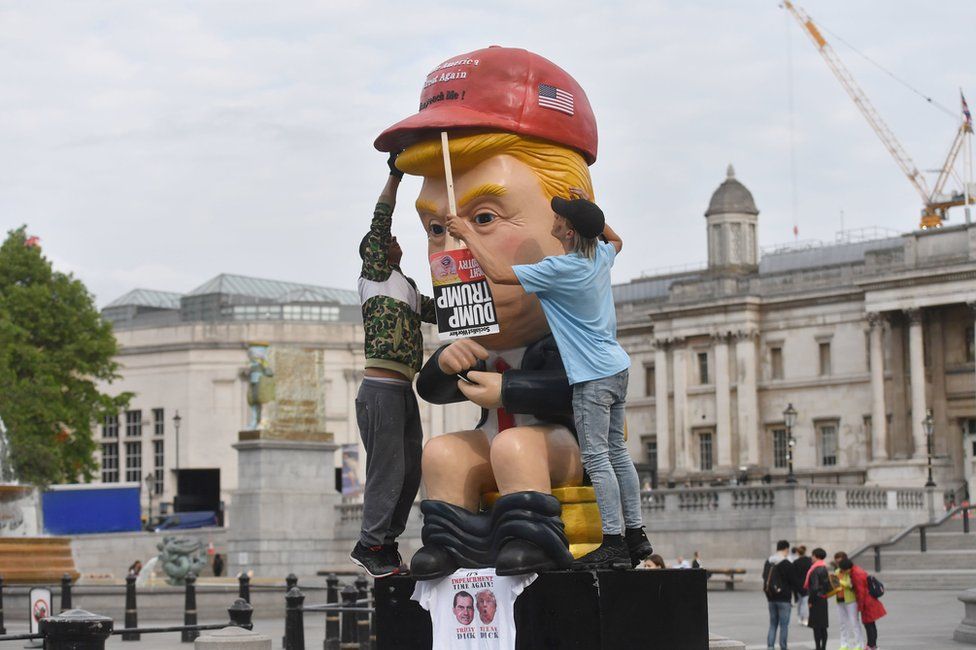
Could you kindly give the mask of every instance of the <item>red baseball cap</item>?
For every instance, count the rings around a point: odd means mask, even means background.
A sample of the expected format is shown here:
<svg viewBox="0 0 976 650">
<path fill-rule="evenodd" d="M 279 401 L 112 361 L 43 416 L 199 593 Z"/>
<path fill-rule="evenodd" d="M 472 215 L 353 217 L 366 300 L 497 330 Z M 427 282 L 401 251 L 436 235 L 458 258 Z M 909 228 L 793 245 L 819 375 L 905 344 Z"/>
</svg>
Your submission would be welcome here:
<svg viewBox="0 0 976 650">
<path fill-rule="evenodd" d="M 596 161 L 598 140 L 596 122 L 589 102 L 582 88 L 568 73 L 543 57 L 523 49 L 492 46 L 447 59 L 427 75 L 421 94 L 418 112 L 383 131 L 373 145 L 383 152 L 399 151 L 418 141 L 434 137 L 442 130 L 465 128 L 498 130 L 536 137 L 576 149 L 590 165 Z"/>
</svg>

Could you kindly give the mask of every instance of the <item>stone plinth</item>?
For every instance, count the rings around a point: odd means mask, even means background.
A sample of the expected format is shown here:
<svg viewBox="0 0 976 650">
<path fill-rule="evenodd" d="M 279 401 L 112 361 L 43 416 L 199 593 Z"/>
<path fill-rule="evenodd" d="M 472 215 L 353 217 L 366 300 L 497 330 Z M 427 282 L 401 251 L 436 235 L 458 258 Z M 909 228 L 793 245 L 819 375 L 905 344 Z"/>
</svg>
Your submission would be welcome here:
<svg viewBox="0 0 976 650">
<path fill-rule="evenodd" d="M 282 577 L 288 574 L 313 575 L 323 562 L 327 543 L 334 535 L 336 510 L 340 497 L 335 488 L 334 454 L 337 448 L 330 433 L 303 432 L 297 435 L 273 431 L 243 432 L 234 447 L 238 453 L 239 487 L 234 496 L 234 510 L 228 537 L 228 562 L 230 575 L 251 568 L 257 576 Z"/>
<path fill-rule="evenodd" d="M 590 650 L 633 648 L 648 650 L 705 650 L 710 647 L 704 570 L 680 570 L 572 572 L 554 572 L 541 574 L 519 597 L 515 604 L 516 649 L 547 648 Z M 407 650 L 431 649 L 432 637 L 430 615 L 411 599 L 415 584 L 414 578 L 393 576 L 375 582 L 377 647 Z"/>
<path fill-rule="evenodd" d="M 964 618 L 955 631 L 953 637 L 956 642 L 976 645 L 976 588 L 965 591 L 958 596 L 959 600 L 964 604 L 965 610 Z"/>
</svg>

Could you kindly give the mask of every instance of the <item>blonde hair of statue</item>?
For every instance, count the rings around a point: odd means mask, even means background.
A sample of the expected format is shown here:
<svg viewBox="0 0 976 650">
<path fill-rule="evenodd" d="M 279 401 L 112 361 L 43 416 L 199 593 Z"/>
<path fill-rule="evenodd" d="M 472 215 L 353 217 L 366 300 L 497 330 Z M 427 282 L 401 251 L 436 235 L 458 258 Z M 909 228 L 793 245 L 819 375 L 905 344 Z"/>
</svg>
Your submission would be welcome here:
<svg viewBox="0 0 976 650">
<path fill-rule="evenodd" d="M 580 154 L 569 148 L 536 138 L 508 133 L 474 133 L 459 131 L 449 139 L 452 170 L 461 174 L 488 159 L 500 155 L 510 155 L 530 168 L 539 180 L 541 187 L 547 198 L 551 200 L 555 196 L 569 197 L 569 187 L 579 187 L 585 190 L 590 197 L 594 196 L 588 167 Z M 412 145 L 398 155 L 395 166 L 407 174 L 429 177 L 444 176 L 444 171 L 441 141 L 437 138 Z"/>
</svg>

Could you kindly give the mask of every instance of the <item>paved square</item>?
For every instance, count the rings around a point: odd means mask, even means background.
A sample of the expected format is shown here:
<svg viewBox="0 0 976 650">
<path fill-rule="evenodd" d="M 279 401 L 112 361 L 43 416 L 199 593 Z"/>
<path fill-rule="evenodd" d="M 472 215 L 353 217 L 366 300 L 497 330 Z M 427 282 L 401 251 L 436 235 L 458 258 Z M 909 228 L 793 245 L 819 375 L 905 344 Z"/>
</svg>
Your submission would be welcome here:
<svg viewBox="0 0 976 650">
<path fill-rule="evenodd" d="M 897 649 L 930 650 L 961 650 L 974 647 L 955 643 L 952 638 L 953 632 L 962 619 L 964 610 L 956 591 L 887 591 L 882 600 L 889 614 L 878 621 L 879 647 L 885 650 Z M 710 632 L 744 642 L 748 650 L 766 650 L 765 642 L 768 625 L 768 612 L 764 595 L 758 591 L 743 591 L 733 592 L 709 591 L 709 610 Z M 810 650 L 814 648 L 811 630 L 796 623 L 794 607 L 789 634 L 789 649 L 794 650 Z M 828 650 L 836 650 L 840 645 L 837 619 L 831 606 Z"/>
</svg>

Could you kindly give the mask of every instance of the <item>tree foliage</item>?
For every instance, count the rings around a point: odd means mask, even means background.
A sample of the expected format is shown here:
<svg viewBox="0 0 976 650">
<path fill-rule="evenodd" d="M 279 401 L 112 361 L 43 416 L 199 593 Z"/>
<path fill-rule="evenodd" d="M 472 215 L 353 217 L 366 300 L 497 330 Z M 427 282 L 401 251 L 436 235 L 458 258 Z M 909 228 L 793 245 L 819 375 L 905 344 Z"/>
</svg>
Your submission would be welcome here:
<svg viewBox="0 0 976 650">
<path fill-rule="evenodd" d="M 107 415 L 117 413 L 127 405 L 130 395 L 125 393 L 114 396 L 100 393 L 98 383 L 118 379 L 117 364 L 112 360 L 118 349 L 110 324 L 102 320 L 86 287 L 71 275 L 55 271 L 34 240 L 27 237 L 25 226 L 10 232 L 0 248 L 0 414 L 8 430 L 11 461 L 21 482 L 42 485 L 91 479 L 97 467 L 94 457 L 93 427 Z"/>
</svg>

